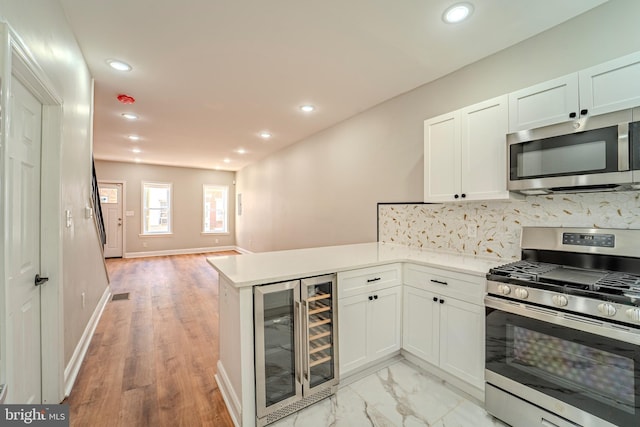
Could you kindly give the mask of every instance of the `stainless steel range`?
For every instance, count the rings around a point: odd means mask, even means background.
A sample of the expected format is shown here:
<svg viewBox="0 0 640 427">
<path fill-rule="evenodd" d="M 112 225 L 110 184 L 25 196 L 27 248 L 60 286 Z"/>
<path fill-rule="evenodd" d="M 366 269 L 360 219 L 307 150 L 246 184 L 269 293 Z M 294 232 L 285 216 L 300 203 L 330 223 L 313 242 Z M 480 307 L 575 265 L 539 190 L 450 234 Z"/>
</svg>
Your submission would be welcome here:
<svg viewBox="0 0 640 427">
<path fill-rule="evenodd" d="M 522 260 L 491 269 L 487 275 L 486 320 L 486 408 L 489 413 L 514 426 L 640 426 L 640 230 L 524 227 L 522 234 Z"/>
</svg>

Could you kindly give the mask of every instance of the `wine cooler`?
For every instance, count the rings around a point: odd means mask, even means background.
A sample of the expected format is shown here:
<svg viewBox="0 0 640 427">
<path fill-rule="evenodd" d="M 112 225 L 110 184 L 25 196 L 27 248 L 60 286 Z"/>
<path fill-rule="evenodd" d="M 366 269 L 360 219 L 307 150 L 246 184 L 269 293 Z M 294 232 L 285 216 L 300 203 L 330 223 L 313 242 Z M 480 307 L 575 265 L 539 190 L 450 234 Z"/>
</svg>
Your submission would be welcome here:
<svg viewBox="0 0 640 427">
<path fill-rule="evenodd" d="M 321 276 L 254 287 L 255 332 L 256 400 L 257 426 L 263 426 L 271 423 L 335 393 L 339 379 L 338 368 L 338 355 L 337 322 L 336 274 Z"/>
</svg>

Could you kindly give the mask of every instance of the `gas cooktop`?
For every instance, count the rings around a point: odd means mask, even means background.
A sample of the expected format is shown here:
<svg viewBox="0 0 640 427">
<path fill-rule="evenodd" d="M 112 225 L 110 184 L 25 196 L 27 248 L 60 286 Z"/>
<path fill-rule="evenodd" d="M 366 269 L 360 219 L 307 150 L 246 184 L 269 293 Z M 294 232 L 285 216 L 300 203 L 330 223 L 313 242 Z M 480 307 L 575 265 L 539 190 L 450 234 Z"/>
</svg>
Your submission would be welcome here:
<svg viewBox="0 0 640 427">
<path fill-rule="evenodd" d="M 640 303 L 640 274 L 592 269 L 587 269 L 542 262 L 522 260 L 503 265 L 490 270 L 487 279 L 505 283 L 512 283 L 531 287 L 558 291 L 570 294 L 580 294 L 601 299 L 611 299 L 620 302 L 626 302 L 634 304 L 636 300 Z"/>
<path fill-rule="evenodd" d="M 539 306 L 585 316 L 633 325 L 640 330 L 640 230 L 578 228 L 523 227 L 521 239 L 522 260 L 510 263 L 491 269 L 487 274 L 487 291 L 490 296 Z"/>
</svg>

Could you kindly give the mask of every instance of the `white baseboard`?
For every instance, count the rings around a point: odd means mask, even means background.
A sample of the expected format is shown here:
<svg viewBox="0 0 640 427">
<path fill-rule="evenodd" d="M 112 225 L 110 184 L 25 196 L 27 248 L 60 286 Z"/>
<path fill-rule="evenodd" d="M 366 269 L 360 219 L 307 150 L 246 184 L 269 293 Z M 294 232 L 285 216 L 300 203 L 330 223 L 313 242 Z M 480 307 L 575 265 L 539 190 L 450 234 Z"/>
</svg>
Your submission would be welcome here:
<svg viewBox="0 0 640 427">
<path fill-rule="evenodd" d="M 193 248 L 169 250 L 158 251 L 136 252 L 129 252 L 124 254 L 124 258 L 136 258 L 160 256 L 181 255 L 193 254 L 208 253 L 219 252 L 226 251 L 235 250 L 242 253 L 248 253 L 241 249 L 240 249 L 235 246 L 217 246 L 219 247 L 197 248 Z"/>
<path fill-rule="evenodd" d="M 219 389 L 222 395 L 233 422 L 236 427 L 240 427 L 239 419 L 241 419 L 242 407 L 240 402 L 230 382 L 222 363 L 218 360 L 217 365 L 217 372 L 214 376 Z"/>
<path fill-rule="evenodd" d="M 90 319 L 79 342 L 78 343 L 70 360 L 64 371 L 64 394 L 65 398 L 68 397 L 74 384 L 83 361 L 96 328 L 100 318 L 111 296 L 111 291 L 109 286 L 107 286 Z"/>
<path fill-rule="evenodd" d="M 251 254 L 255 252 L 253 252 L 248 250 L 240 247 L 237 247 L 236 245 L 235 250 L 237 251 L 244 254 Z"/>
</svg>

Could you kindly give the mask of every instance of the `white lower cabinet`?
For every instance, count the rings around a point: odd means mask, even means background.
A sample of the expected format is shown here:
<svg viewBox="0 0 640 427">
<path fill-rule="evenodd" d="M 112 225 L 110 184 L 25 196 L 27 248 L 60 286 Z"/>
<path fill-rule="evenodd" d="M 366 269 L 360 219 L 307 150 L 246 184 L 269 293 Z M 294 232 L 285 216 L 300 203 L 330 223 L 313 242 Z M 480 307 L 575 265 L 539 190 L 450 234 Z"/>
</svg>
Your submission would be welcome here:
<svg viewBox="0 0 640 427">
<path fill-rule="evenodd" d="M 440 368 L 479 388 L 484 388 L 484 311 L 482 307 L 452 298 L 443 298 L 444 303 L 440 305 Z"/>
<path fill-rule="evenodd" d="M 479 389 L 484 388 L 484 307 L 478 303 L 478 290 L 483 291 L 482 282 L 470 276 L 468 281 L 460 280 L 461 273 L 442 273 L 438 270 L 409 265 L 408 268 L 412 270 L 408 275 L 416 285 L 405 284 L 403 294 L 404 300 L 403 323 L 403 350 Z M 464 287 L 468 288 L 469 302 L 451 296 L 459 297 Z M 420 274 L 424 280 L 417 280 Z M 446 276 L 450 274 L 455 277 Z"/>
<path fill-rule="evenodd" d="M 340 375 L 345 375 L 354 370 L 400 350 L 401 341 L 401 320 L 402 286 L 394 286 L 389 288 L 338 299 L 339 331 L 339 357 Z"/>
</svg>

